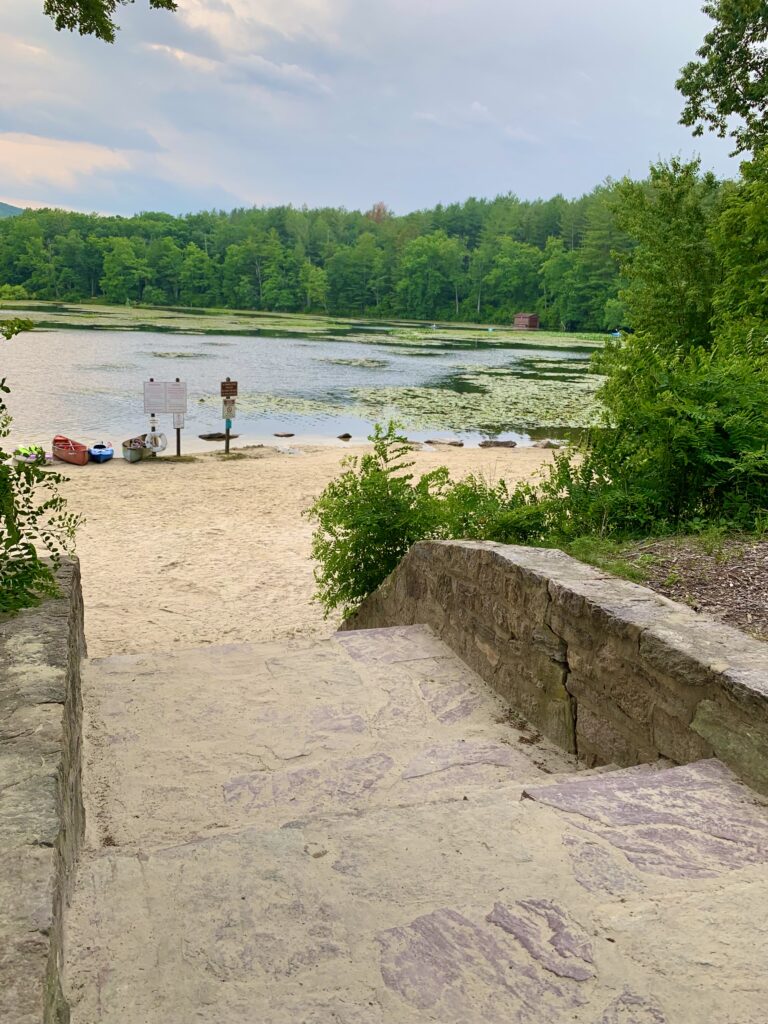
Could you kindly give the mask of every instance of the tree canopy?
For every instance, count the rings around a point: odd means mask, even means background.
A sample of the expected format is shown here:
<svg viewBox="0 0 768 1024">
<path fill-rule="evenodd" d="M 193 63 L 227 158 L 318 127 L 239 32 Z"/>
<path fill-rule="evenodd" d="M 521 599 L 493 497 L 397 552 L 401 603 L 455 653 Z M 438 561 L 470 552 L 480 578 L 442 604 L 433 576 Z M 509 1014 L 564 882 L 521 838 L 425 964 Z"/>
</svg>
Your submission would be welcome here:
<svg viewBox="0 0 768 1024">
<path fill-rule="evenodd" d="M 729 134 L 736 143 L 735 154 L 748 151 L 754 152 L 765 146 L 768 136 L 768 5 L 765 0 L 707 0 L 702 9 L 716 23 L 697 52 L 699 59 L 685 65 L 676 84 L 686 101 L 681 118 L 681 124 L 693 127 L 695 136 L 702 136 L 706 127 L 722 138 Z"/>
<path fill-rule="evenodd" d="M 629 240 L 612 212 L 617 186 L 609 183 L 578 199 L 521 200 L 513 195 L 476 199 L 398 216 L 381 213 L 381 203 L 365 213 L 340 209 L 257 208 L 176 216 L 150 211 L 129 218 L 89 215 L 59 210 L 29 210 L 16 217 L 0 220 L 0 298 L 33 298 L 70 301 L 96 300 L 151 305 L 213 306 L 287 312 L 318 311 L 339 315 L 510 323 L 517 312 L 537 312 L 546 328 L 608 331 L 627 324 L 619 296 L 618 254 L 625 253 Z"/>
<path fill-rule="evenodd" d="M 44 0 L 44 13 L 53 19 L 57 30 L 77 31 L 82 35 L 93 35 L 106 42 L 113 43 L 119 27 L 114 19 L 118 6 L 133 2 L 133 0 Z M 178 7 L 175 0 L 149 0 L 149 8 L 173 11 Z"/>
</svg>

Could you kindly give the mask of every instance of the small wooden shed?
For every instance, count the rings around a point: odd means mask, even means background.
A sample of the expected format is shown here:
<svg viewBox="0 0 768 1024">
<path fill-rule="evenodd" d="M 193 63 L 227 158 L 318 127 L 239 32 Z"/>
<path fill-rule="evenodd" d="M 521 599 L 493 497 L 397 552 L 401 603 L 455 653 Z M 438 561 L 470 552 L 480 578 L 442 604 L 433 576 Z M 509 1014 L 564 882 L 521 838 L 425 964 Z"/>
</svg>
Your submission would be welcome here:
<svg viewBox="0 0 768 1024">
<path fill-rule="evenodd" d="M 538 314 L 532 313 L 516 313 L 514 320 L 514 328 L 524 330 L 539 330 L 540 322 Z"/>
</svg>

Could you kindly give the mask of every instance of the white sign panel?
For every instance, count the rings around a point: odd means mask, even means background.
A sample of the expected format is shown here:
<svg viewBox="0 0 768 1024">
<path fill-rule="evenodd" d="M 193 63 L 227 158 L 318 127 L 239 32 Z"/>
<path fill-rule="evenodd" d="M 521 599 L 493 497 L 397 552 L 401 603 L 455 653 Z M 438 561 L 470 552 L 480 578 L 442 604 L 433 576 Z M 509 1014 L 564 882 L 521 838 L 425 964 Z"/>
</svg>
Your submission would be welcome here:
<svg viewBox="0 0 768 1024">
<path fill-rule="evenodd" d="M 223 398 L 222 418 L 227 419 L 234 419 L 236 414 L 236 400 L 233 398 Z"/>
<path fill-rule="evenodd" d="M 150 414 L 185 414 L 187 410 L 187 386 L 185 382 L 164 382 L 150 381 L 144 383 L 144 412 Z"/>
<path fill-rule="evenodd" d="M 180 413 L 173 413 L 173 427 L 176 429 L 183 429 L 185 425 L 185 419 L 184 414 Z"/>
<path fill-rule="evenodd" d="M 167 412 L 174 414 L 185 414 L 187 411 L 187 386 L 185 382 L 178 381 L 166 383 L 166 390 Z"/>
</svg>

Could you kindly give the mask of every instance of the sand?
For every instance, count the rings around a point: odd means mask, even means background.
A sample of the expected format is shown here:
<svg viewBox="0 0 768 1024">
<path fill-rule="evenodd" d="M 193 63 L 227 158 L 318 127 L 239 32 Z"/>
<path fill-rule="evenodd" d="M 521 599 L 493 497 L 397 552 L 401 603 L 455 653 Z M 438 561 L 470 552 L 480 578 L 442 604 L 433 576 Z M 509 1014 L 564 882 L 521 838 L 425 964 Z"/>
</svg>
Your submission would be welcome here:
<svg viewBox="0 0 768 1024">
<path fill-rule="evenodd" d="M 87 523 L 79 532 L 77 549 L 82 565 L 88 649 L 91 657 L 212 644 L 251 642 L 298 636 L 326 636 L 337 626 L 338 618 L 324 619 L 321 607 L 312 601 L 314 586 L 310 547 L 313 526 L 301 513 L 339 470 L 347 451 L 318 447 L 297 448 L 268 447 L 244 450 L 242 459 L 226 460 L 209 453 L 190 463 L 161 459 L 131 465 L 118 458 L 107 464 L 68 468 L 69 482 L 62 487 L 73 509 L 87 515 Z M 550 458 L 550 453 L 532 448 L 490 450 L 442 447 L 413 452 L 417 472 L 446 464 L 457 478 L 471 472 L 514 481 L 530 477 Z"/>
</svg>

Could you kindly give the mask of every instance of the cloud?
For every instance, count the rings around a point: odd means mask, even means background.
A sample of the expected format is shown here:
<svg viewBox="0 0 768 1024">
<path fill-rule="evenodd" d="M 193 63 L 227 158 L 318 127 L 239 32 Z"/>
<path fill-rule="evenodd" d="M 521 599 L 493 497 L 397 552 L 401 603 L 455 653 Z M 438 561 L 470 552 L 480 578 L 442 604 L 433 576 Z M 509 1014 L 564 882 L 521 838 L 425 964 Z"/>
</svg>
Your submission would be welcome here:
<svg viewBox="0 0 768 1024">
<path fill-rule="evenodd" d="M 643 175 L 658 154 L 704 152 L 705 165 L 729 173 L 728 145 L 710 137 L 695 141 L 677 122 L 682 103 L 673 86 L 679 67 L 694 54 L 709 24 L 696 5 L 669 5 L 669 0 L 620 5 L 610 0 L 538 0 L 535 5 L 499 0 L 252 0 L 181 0 L 177 13 L 151 11 L 146 3 L 120 6 L 120 33 L 114 46 L 56 31 L 31 0 L 4 0 L 0 72 L 0 187 L 35 201 L 118 211 L 165 208 L 172 212 L 256 202 L 367 207 L 379 198 L 400 212 L 466 198 L 514 191 L 524 197 L 581 194 L 608 176 Z"/>
<path fill-rule="evenodd" d="M 186 0 L 178 14 L 193 29 L 207 34 L 228 52 L 245 52 L 276 35 L 289 40 L 304 36 L 319 39 L 335 39 L 336 35 L 332 28 L 336 20 L 339 4 L 333 0 L 227 0 Z"/>
<path fill-rule="evenodd" d="M 149 43 L 145 45 L 149 51 L 161 54 L 170 58 L 188 69 L 204 73 L 213 73 L 222 67 L 221 62 L 193 54 L 181 49 L 163 44 Z"/>
<path fill-rule="evenodd" d="M 126 154 L 94 144 L 44 138 L 28 134 L 0 132 L 0 173 L 6 182 L 17 184 L 48 184 L 66 188 L 73 188 L 81 184 L 83 178 L 99 172 L 124 170 L 130 168 L 130 161 Z"/>
<path fill-rule="evenodd" d="M 312 72 L 295 64 L 273 62 L 259 55 L 238 56 L 226 61 L 200 56 L 166 44 L 148 43 L 146 49 L 169 58 L 190 71 L 217 75 L 221 81 L 249 85 L 253 84 L 276 88 L 292 92 L 326 94 L 331 91 L 327 83 Z"/>
<path fill-rule="evenodd" d="M 4 55 L 4 59 L 8 59 L 8 54 L 37 61 L 48 56 L 49 51 L 45 47 L 33 44 L 5 33 L 0 33 L 0 50 Z"/>
</svg>

